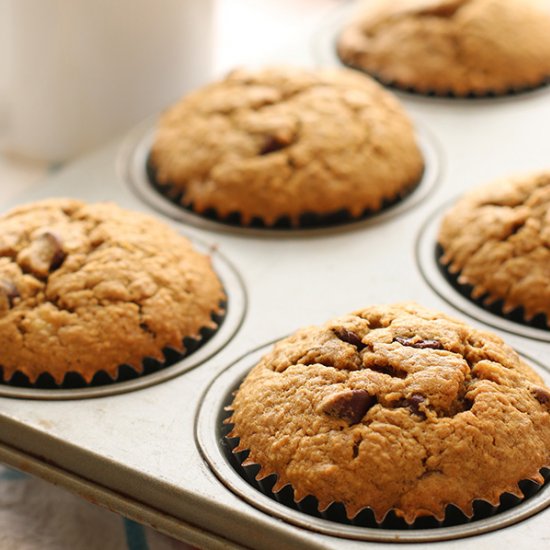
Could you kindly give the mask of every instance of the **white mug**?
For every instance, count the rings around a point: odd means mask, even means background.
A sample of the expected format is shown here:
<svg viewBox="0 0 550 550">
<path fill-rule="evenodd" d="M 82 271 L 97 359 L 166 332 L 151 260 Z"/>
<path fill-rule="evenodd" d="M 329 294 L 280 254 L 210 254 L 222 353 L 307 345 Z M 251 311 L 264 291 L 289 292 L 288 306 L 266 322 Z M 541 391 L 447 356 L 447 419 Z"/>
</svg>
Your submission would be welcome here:
<svg viewBox="0 0 550 550">
<path fill-rule="evenodd" d="M 210 77 L 213 0 L 0 0 L 0 149 L 40 160 L 65 161 L 99 144 L 174 101 L 184 92 L 202 84 Z"/>
</svg>

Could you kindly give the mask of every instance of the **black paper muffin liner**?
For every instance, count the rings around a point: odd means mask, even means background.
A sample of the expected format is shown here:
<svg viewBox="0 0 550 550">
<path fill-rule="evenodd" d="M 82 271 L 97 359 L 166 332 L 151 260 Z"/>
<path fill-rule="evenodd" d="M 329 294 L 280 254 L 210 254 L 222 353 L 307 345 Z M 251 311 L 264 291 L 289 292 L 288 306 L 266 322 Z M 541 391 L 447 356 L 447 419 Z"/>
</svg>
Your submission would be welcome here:
<svg viewBox="0 0 550 550">
<path fill-rule="evenodd" d="M 550 83 L 550 75 L 542 79 L 540 83 L 533 85 L 517 86 L 513 86 L 501 91 L 492 90 L 478 91 L 471 91 L 460 95 L 452 90 L 445 90 L 447 91 L 433 89 L 424 91 L 411 86 L 405 86 L 400 84 L 394 80 L 385 79 L 379 74 L 357 65 L 351 64 L 346 62 L 339 56 L 337 48 L 335 48 L 337 57 L 342 65 L 354 70 L 364 73 L 374 79 L 386 88 L 390 88 L 394 90 L 424 97 L 436 97 L 440 98 L 469 100 L 484 99 L 515 96 L 534 91 L 547 87 Z"/>
<path fill-rule="evenodd" d="M 228 421 L 232 412 L 226 409 L 221 429 L 222 436 L 221 445 L 226 458 L 237 473 L 250 485 L 260 492 L 273 500 L 290 508 L 312 516 L 340 524 L 369 528 L 399 530 L 422 529 L 433 529 L 456 526 L 485 519 L 513 508 L 526 501 L 550 483 L 550 465 L 538 470 L 544 480 L 542 484 L 530 479 L 523 479 L 518 482 L 518 494 L 502 493 L 499 504 L 495 506 L 481 498 L 472 500 L 473 515 L 469 515 L 453 504 L 446 505 L 444 520 L 439 520 L 432 516 L 420 516 L 411 523 L 407 523 L 403 518 L 397 516 L 393 510 L 388 512 L 382 521 L 377 521 L 374 512 L 369 508 L 364 508 L 352 519 L 348 518 L 343 504 L 336 501 L 323 511 L 319 510 L 318 500 L 310 494 L 298 503 L 294 498 L 294 490 L 289 484 L 277 492 L 272 491 L 278 478 L 275 473 L 261 479 L 256 479 L 260 469 L 260 464 L 244 464 L 249 454 L 248 450 L 236 451 L 239 441 L 239 437 L 227 437 L 234 425 Z"/>
<path fill-rule="evenodd" d="M 118 367 L 116 375 L 112 376 L 104 370 L 98 370 L 94 375 L 90 383 L 86 382 L 80 373 L 72 371 L 67 372 L 62 383 L 58 385 L 51 374 L 44 372 L 39 375 L 33 384 L 23 372 L 17 371 L 8 379 L 4 379 L 4 369 L 0 364 L 0 384 L 14 387 L 40 389 L 75 389 L 105 386 L 140 378 L 154 373 L 171 366 L 189 356 L 203 346 L 214 336 L 221 326 L 227 313 L 227 301 L 223 300 L 219 303 L 220 313 L 212 312 L 210 316 L 216 327 L 202 327 L 199 331 L 199 338 L 185 337 L 182 341 L 185 352 L 182 353 L 170 347 L 162 348 L 163 360 L 147 357 L 143 358 L 141 372 L 130 365 L 123 364 Z"/>
<path fill-rule="evenodd" d="M 241 213 L 236 210 L 223 218 L 215 208 L 209 208 L 202 212 L 195 211 L 192 203 L 188 205 L 182 203 L 183 192 L 170 184 L 159 184 L 156 178 L 156 169 L 148 155 L 146 163 L 146 172 L 148 181 L 154 190 L 180 208 L 200 217 L 223 224 L 236 227 L 255 229 L 284 230 L 297 230 L 330 227 L 352 223 L 376 216 L 396 205 L 413 194 L 423 180 L 425 169 L 417 180 L 392 199 L 385 199 L 379 209 L 365 209 L 359 217 L 353 216 L 348 210 L 342 209 L 327 213 L 321 214 L 313 212 L 304 212 L 301 216 L 297 225 L 293 225 L 289 216 L 282 216 L 277 219 L 274 224 L 269 225 L 260 217 L 253 217 L 250 223 L 243 225 Z"/>
<path fill-rule="evenodd" d="M 443 248 L 438 242 L 435 251 L 436 263 L 439 270 L 445 279 L 453 289 L 479 307 L 489 312 L 502 318 L 525 326 L 546 330 L 550 330 L 550 323 L 545 314 L 541 313 L 534 316 L 530 319 L 526 319 L 524 308 L 519 306 L 509 312 L 505 312 L 504 307 L 504 300 L 500 299 L 491 301 L 487 293 L 477 298 L 473 296 L 474 285 L 459 283 L 460 272 L 452 273 L 447 266 L 441 260 L 444 253 Z"/>
</svg>

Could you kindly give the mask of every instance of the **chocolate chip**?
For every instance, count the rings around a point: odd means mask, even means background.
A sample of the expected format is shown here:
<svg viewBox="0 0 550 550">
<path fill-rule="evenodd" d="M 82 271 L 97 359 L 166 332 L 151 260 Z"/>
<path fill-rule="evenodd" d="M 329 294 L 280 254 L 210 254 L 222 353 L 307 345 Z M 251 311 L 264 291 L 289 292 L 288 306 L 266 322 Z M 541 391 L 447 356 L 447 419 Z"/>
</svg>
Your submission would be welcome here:
<svg viewBox="0 0 550 550">
<path fill-rule="evenodd" d="M 271 136 L 266 136 L 265 141 L 260 150 L 260 155 L 266 155 L 280 150 L 286 147 L 289 143 L 285 140 L 282 140 L 279 136 L 275 135 L 269 135 Z"/>
<path fill-rule="evenodd" d="M 414 394 L 409 397 L 404 399 L 401 399 L 395 403 L 394 407 L 404 408 L 408 408 L 412 413 L 421 417 L 426 418 L 425 413 L 420 409 L 420 405 L 425 402 L 425 397 L 419 394 Z"/>
<path fill-rule="evenodd" d="M 406 401 L 408 401 L 408 405 L 412 412 L 416 414 L 419 414 L 419 405 L 423 403 L 425 400 L 424 396 L 423 396 L 419 394 L 414 394 Z"/>
<path fill-rule="evenodd" d="M 427 8 L 421 9 L 416 13 L 420 16 L 429 16 L 443 18 L 452 18 L 459 10 L 463 6 L 464 2 L 460 0 L 457 0 L 449 2 L 439 2 L 432 6 L 429 3 Z"/>
<path fill-rule="evenodd" d="M 12 281 L 5 279 L 0 279 L 0 311 L 5 311 L 12 308 L 14 303 L 15 298 L 20 297 L 20 293 L 15 285 Z"/>
<path fill-rule="evenodd" d="M 359 454 L 359 448 L 362 441 L 362 439 L 358 439 L 360 440 L 355 441 L 352 449 L 352 454 L 353 458 L 357 458 Z"/>
<path fill-rule="evenodd" d="M 64 252 L 61 239 L 53 233 L 48 232 L 43 234 L 42 238 L 47 239 L 48 244 L 51 248 L 51 259 L 49 267 L 50 272 L 54 271 L 59 268 L 62 264 L 66 257 L 66 253 Z"/>
<path fill-rule="evenodd" d="M 376 363 L 374 364 L 369 364 L 367 368 L 380 373 L 388 375 L 392 377 L 399 378 L 403 379 L 407 377 L 408 374 L 406 370 L 403 370 L 389 364 Z"/>
<path fill-rule="evenodd" d="M 348 330 L 343 327 L 337 327 L 332 329 L 335 335 L 341 340 L 354 346 L 358 348 L 359 351 L 366 347 L 361 340 L 361 339 L 355 332 Z"/>
<path fill-rule="evenodd" d="M 537 386 L 531 387 L 531 391 L 537 401 L 543 405 L 546 405 L 550 407 L 550 392 L 543 388 Z"/>
<path fill-rule="evenodd" d="M 12 307 L 14 298 L 20 297 L 20 294 L 16 286 L 12 281 L 5 279 L 0 279 L 0 292 L 6 296 L 10 303 Z"/>
<path fill-rule="evenodd" d="M 462 402 L 462 411 L 466 411 L 471 410 L 474 404 L 474 402 L 472 399 L 465 397 L 464 398 Z"/>
<path fill-rule="evenodd" d="M 329 396 L 324 400 L 321 406 L 324 413 L 348 421 L 350 425 L 359 423 L 366 413 L 376 402 L 376 397 L 371 395 L 365 390 L 347 390 Z"/>
<path fill-rule="evenodd" d="M 33 240 L 30 245 L 20 253 L 18 260 L 22 268 L 31 272 L 38 277 L 46 277 L 61 266 L 66 257 L 66 254 L 63 249 L 63 244 L 61 238 L 55 233 L 50 231 L 46 231 Z"/>
<path fill-rule="evenodd" d="M 414 338 L 409 338 L 395 337 L 394 341 L 399 343 L 404 346 L 407 346 L 419 349 L 433 349 L 440 350 L 444 349 L 443 345 L 438 340 L 426 339 L 415 340 Z"/>
</svg>

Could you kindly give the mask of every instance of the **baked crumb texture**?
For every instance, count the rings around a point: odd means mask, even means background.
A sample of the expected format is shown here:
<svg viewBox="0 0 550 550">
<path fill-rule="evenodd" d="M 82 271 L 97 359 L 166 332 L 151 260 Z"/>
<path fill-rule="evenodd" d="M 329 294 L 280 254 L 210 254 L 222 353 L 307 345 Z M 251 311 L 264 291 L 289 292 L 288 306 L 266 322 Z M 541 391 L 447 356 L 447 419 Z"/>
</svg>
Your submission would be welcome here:
<svg viewBox="0 0 550 550">
<path fill-rule="evenodd" d="M 335 502 L 343 503 L 350 520 L 364 508 L 370 508 L 380 523 L 390 510 L 410 524 L 421 515 L 444 519 L 446 507 L 452 504 L 471 517 L 473 500 L 482 499 L 496 506 L 503 492 L 523 497 L 517 482 L 528 479 L 543 484 L 541 469 L 550 465 L 550 392 L 536 374 L 495 334 L 474 329 L 445 315 L 408 303 L 388 306 L 373 306 L 329 322 L 323 326 L 306 328 L 279 342 L 251 371 L 235 395 L 227 423 L 233 426 L 228 436 L 240 438 L 234 452 L 250 451 L 244 463 L 261 465 L 257 479 L 276 473 L 275 493 L 290 484 L 297 502 L 311 494 L 317 499 L 321 512 Z"/>
<path fill-rule="evenodd" d="M 194 250 L 190 242 L 162 222 L 141 213 L 127 211 L 109 203 L 88 204 L 71 199 L 53 199 L 17 207 L 0 218 L 0 363 L 5 381 L 9 381 L 16 372 L 23 373 L 33 384 L 41 373 L 49 373 L 59 385 L 68 372 L 79 373 L 88 384 L 99 370 L 116 379 L 120 365 L 127 365 L 141 373 L 143 358 L 164 359 L 162 349 L 169 348 L 185 354 L 183 338 L 201 339 L 201 329 L 216 329 L 212 316 L 224 313 L 220 304 L 226 299 L 221 284 L 211 267 L 210 259 Z"/>
<path fill-rule="evenodd" d="M 438 242 L 442 251 L 440 262 L 449 273 L 456 278 L 457 284 L 471 288 L 470 297 L 489 307 L 496 303 L 503 305 L 499 308 L 505 316 L 517 310 L 521 311 L 521 318 L 529 323 L 536 318 L 543 318 L 543 326 L 547 328 L 550 317 L 550 171 L 499 180 L 478 188 L 468 193 L 451 208 L 444 218 L 439 231 Z"/>
<path fill-rule="evenodd" d="M 149 160 L 149 173 L 156 187 L 195 212 L 242 225 L 287 226 L 293 227 L 359 218 L 365 214 L 375 212 L 410 192 L 420 182 L 424 165 L 411 122 L 396 99 L 370 78 L 346 69 L 317 71 L 286 67 L 274 67 L 261 70 L 235 70 L 224 79 L 187 95 L 160 118 Z"/>
<path fill-rule="evenodd" d="M 395 0 L 390 2 L 383 0 L 373 0 L 364 3 L 359 13 L 338 37 L 337 53 L 345 64 L 366 71 L 383 82 L 400 88 L 427 94 L 466 96 L 471 95 L 499 95 L 526 90 L 549 82 L 550 71 L 550 2 L 546 0 Z"/>
</svg>

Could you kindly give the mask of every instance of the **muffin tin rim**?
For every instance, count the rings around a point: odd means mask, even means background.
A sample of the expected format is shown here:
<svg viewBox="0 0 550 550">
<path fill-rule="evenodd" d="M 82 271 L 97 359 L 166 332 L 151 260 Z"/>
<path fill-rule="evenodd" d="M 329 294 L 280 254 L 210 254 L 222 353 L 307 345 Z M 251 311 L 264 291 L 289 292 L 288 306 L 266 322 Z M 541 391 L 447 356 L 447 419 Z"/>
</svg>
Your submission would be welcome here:
<svg viewBox="0 0 550 550">
<path fill-rule="evenodd" d="M 211 259 L 213 270 L 220 280 L 227 297 L 226 313 L 222 322 L 210 339 L 193 352 L 168 367 L 162 367 L 156 372 L 130 380 L 121 382 L 114 381 L 106 385 L 69 389 L 43 389 L 14 386 L 7 383 L 0 383 L 0 397 L 35 400 L 60 401 L 85 399 L 109 396 L 135 391 L 165 382 L 195 368 L 201 366 L 227 346 L 238 332 L 244 321 L 248 306 L 248 297 L 244 281 L 240 273 L 233 263 L 219 251 L 215 244 L 193 236 L 185 235 L 200 253 L 209 255 Z"/>
<path fill-rule="evenodd" d="M 229 224 L 209 219 L 174 203 L 154 189 L 148 179 L 146 172 L 146 162 L 158 118 L 156 114 L 148 118 L 128 133 L 119 150 L 116 161 L 116 171 L 120 178 L 135 197 L 155 212 L 177 223 L 188 225 L 197 229 L 249 238 L 293 239 L 304 237 L 319 237 L 366 228 L 391 219 L 421 205 L 440 185 L 445 169 L 445 163 L 443 149 L 436 137 L 425 125 L 413 118 L 413 124 L 418 144 L 424 160 L 424 170 L 420 180 L 416 185 L 405 197 L 389 207 L 360 219 L 331 225 L 312 228 L 292 228 L 288 229 L 256 228 Z"/>
<path fill-rule="evenodd" d="M 201 456 L 217 479 L 224 487 L 256 509 L 296 526 L 318 533 L 354 540 L 386 542 L 432 542 L 464 538 L 494 531 L 516 524 L 550 507 L 550 482 L 546 483 L 537 494 L 509 509 L 490 517 L 455 526 L 426 529 L 415 529 L 401 530 L 347 525 L 316 517 L 290 508 L 272 499 L 255 488 L 241 477 L 228 461 L 220 445 L 218 418 L 229 391 L 240 384 L 246 375 L 258 361 L 280 338 L 278 338 L 248 352 L 218 373 L 209 383 L 199 401 L 199 406 L 195 416 L 194 429 L 195 443 Z M 516 349 L 521 357 L 545 372 L 547 380 L 550 375 L 550 367 L 545 365 Z"/>
</svg>

